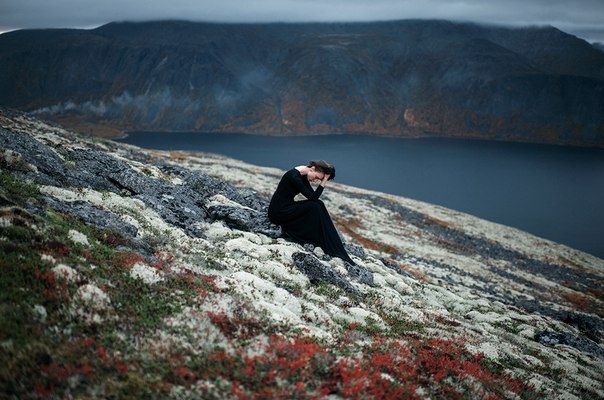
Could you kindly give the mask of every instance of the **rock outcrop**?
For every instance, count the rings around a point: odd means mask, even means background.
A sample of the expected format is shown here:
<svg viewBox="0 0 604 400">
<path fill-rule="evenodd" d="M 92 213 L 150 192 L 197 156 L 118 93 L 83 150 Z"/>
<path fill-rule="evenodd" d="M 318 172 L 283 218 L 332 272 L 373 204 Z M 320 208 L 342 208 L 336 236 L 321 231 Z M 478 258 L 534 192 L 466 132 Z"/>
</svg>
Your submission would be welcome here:
<svg viewBox="0 0 604 400">
<path fill-rule="evenodd" d="M 604 397 L 603 300 L 604 260 L 528 234 L 447 209 L 398 197 L 332 183 L 323 197 L 357 266 L 352 266 L 315 248 L 290 242 L 266 219 L 266 204 L 283 171 L 251 165 L 212 154 L 152 151 L 84 136 L 10 111 L 0 110 L 0 298 L 0 356 L 0 394 L 7 398 L 73 397 L 218 398 L 535 398 L 576 399 Z"/>
</svg>

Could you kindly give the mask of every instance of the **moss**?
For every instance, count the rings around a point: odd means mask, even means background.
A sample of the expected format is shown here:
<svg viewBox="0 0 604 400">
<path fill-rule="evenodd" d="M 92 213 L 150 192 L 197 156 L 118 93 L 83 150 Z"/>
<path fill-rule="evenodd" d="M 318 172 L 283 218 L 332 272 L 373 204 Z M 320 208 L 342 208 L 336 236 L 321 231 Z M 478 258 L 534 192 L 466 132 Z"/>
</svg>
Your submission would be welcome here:
<svg viewBox="0 0 604 400">
<path fill-rule="evenodd" d="M 328 301 L 334 301 L 343 296 L 351 296 L 340 288 L 332 284 L 323 282 L 317 282 L 312 287 L 317 295 L 325 297 Z"/>
<path fill-rule="evenodd" d="M 388 332 L 388 336 L 395 338 L 405 337 L 411 334 L 415 334 L 421 332 L 425 327 L 424 325 L 416 321 L 410 320 L 404 315 L 400 314 L 396 315 L 386 313 L 382 315 L 380 315 L 385 322 L 386 322 L 389 328 Z"/>
<path fill-rule="evenodd" d="M 34 238 L 34 235 L 31 230 L 25 227 L 12 225 L 13 226 L 0 227 L 0 237 L 12 243 L 20 243 L 24 244 L 31 243 Z"/>
<path fill-rule="evenodd" d="M 4 171 L 0 171 L 0 195 L 2 195 L 15 204 L 24 204 L 31 201 L 36 201 L 39 194 L 39 190 L 37 185 L 16 178 L 12 175 Z"/>
<path fill-rule="evenodd" d="M 160 288 L 151 287 L 141 280 L 136 279 L 125 276 L 118 280 L 114 280 L 114 285 L 108 290 L 116 311 L 121 319 L 126 319 L 132 324 L 132 328 L 136 331 L 145 328 L 160 328 L 162 319 L 167 316 L 177 311 L 179 307 L 171 302 L 175 301 Z"/>
</svg>

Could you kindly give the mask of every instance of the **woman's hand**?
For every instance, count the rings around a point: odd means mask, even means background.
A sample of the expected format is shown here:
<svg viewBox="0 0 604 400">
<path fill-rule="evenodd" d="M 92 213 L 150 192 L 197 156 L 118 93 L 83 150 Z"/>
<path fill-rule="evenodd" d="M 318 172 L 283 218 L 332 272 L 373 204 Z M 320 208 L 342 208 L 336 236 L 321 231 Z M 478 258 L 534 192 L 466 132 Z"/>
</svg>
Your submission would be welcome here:
<svg viewBox="0 0 604 400">
<path fill-rule="evenodd" d="M 324 176 L 320 184 L 321 186 L 325 187 L 327 182 L 329 179 L 330 175 L 328 174 L 324 174 Z"/>
</svg>

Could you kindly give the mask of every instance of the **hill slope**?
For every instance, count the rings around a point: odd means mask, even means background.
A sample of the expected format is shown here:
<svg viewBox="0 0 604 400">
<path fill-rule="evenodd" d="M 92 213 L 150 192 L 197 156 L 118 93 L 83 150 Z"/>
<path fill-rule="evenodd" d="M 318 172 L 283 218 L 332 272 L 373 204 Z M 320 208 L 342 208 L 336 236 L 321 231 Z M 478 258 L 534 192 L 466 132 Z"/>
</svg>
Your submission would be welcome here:
<svg viewBox="0 0 604 400">
<path fill-rule="evenodd" d="M 351 132 L 397 135 L 442 135 L 604 146 L 604 54 L 580 39 L 550 27 L 511 29 L 438 21 L 409 21 L 345 24 L 219 24 L 177 22 L 114 23 L 92 30 L 24 30 L 0 35 L 0 105 L 33 111 L 45 117 L 100 134 L 99 125 L 111 130 L 164 130 L 257 132 L 275 134 L 300 134 L 334 132 Z"/>
<path fill-rule="evenodd" d="M 151 151 L 90 138 L 6 110 L 0 111 L 0 270 L 0 356 L 0 391 L 2 397 L 171 398 L 530 398 L 575 399 L 604 397 L 603 295 L 604 260 L 515 230 L 436 206 L 333 183 L 323 196 L 359 268 L 354 269 L 314 248 L 287 242 L 265 216 L 266 204 L 283 171 L 251 165 L 210 154 Z"/>
</svg>

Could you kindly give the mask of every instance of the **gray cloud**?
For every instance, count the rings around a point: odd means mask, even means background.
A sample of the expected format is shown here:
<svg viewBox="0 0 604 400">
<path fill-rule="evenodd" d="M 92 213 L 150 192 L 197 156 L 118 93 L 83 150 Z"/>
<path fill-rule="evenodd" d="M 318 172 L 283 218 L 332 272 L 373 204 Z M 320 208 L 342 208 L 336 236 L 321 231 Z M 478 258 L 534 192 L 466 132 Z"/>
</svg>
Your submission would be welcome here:
<svg viewBox="0 0 604 400">
<path fill-rule="evenodd" d="M 135 21 L 165 19 L 183 19 L 197 21 L 236 22 L 258 22 L 361 21 L 417 18 L 426 19 L 445 19 L 520 26 L 533 25 L 550 25 L 592 41 L 604 41 L 604 1 L 600 0 L 491 0 L 470 0 L 460 1 L 438 0 L 214 0 L 55 0 L 0 0 L 0 32 L 20 28 L 44 28 L 67 27 L 85 28 L 94 27 L 113 21 Z"/>
</svg>

